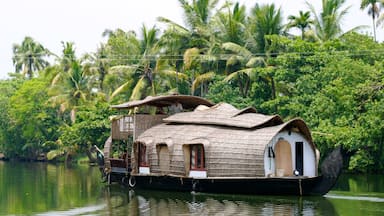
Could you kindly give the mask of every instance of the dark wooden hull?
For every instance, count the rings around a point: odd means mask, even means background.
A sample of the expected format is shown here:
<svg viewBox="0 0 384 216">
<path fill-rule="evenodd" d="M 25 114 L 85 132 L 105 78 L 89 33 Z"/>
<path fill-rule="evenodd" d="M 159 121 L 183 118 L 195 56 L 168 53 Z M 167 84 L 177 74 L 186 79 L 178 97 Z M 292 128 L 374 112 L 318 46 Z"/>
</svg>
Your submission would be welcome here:
<svg viewBox="0 0 384 216">
<path fill-rule="evenodd" d="M 214 193 L 237 194 L 271 195 L 324 195 L 329 189 L 326 191 L 321 191 L 317 189 L 323 178 L 322 176 L 310 178 L 304 177 L 299 178 L 294 177 L 280 178 L 212 178 L 196 179 L 184 177 L 162 176 L 132 176 L 127 182 L 130 187 L 144 189 L 149 189 L 173 191 L 182 191 L 189 192 L 193 191 L 197 192 Z"/>
</svg>

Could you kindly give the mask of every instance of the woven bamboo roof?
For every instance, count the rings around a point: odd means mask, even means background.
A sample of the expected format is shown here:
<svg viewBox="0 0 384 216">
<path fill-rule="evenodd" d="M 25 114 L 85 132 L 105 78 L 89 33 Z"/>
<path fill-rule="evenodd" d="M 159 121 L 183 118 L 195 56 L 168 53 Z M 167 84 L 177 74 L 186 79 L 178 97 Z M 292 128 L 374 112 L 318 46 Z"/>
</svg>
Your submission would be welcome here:
<svg viewBox="0 0 384 216">
<path fill-rule="evenodd" d="M 158 107 L 166 107 L 177 103 L 181 104 L 184 109 L 193 109 L 198 106 L 200 105 L 204 105 L 209 107 L 214 105 L 213 103 L 203 98 L 194 96 L 186 95 L 169 95 L 165 96 L 149 96 L 142 100 L 139 100 L 127 102 L 122 104 L 110 106 L 113 108 L 118 109 L 130 109 L 136 107 L 144 106 L 146 105 Z"/>
<path fill-rule="evenodd" d="M 220 103 L 216 105 L 209 108 L 204 109 L 200 108 L 196 109 L 192 112 L 184 112 L 175 114 L 168 117 L 164 119 L 164 122 L 173 123 L 181 123 L 211 125 L 215 125 L 235 127 L 244 128 L 251 128 L 267 126 L 282 124 L 283 122 L 280 116 L 276 115 L 265 115 L 257 113 L 254 108 L 246 108 L 242 110 L 237 109 L 231 105 L 226 103 Z"/>
<path fill-rule="evenodd" d="M 166 123 L 155 126 L 147 130 L 139 136 L 136 142 L 145 143 L 152 152 L 150 153 L 151 163 L 151 170 L 154 172 L 159 171 L 157 150 L 156 146 L 159 144 L 166 144 L 172 155 L 170 163 L 170 174 L 179 175 L 185 175 L 185 168 L 180 165 L 184 163 L 183 145 L 200 143 L 203 144 L 206 152 L 206 165 L 210 177 L 225 177 L 232 176 L 241 177 L 264 176 L 264 155 L 266 147 L 274 140 L 280 131 L 293 131 L 301 133 L 307 140 L 311 146 L 315 149 L 309 130 L 303 120 L 299 119 L 294 119 L 278 125 L 246 129 L 244 128 L 233 127 L 213 125 L 195 124 L 172 124 Z"/>
</svg>

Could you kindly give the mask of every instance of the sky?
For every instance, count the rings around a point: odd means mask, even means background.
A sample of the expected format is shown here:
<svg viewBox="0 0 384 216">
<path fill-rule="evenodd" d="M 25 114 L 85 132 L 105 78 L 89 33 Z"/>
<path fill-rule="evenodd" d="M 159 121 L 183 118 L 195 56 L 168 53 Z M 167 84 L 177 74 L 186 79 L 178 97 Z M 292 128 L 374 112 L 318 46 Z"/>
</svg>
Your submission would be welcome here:
<svg viewBox="0 0 384 216">
<path fill-rule="evenodd" d="M 109 29 L 113 30 L 120 28 L 126 31 L 131 30 L 138 32 L 142 25 L 144 24 L 148 27 L 156 26 L 160 28 L 165 27 L 156 21 L 157 17 L 165 17 L 178 23 L 183 24 L 183 15 L 178 0 L 32 0 L 6 0 L 0 2 L 0 27 L 1 31 L 0 42 L 0 79 L 7 79 L 8 73 L 14 71 L 12 60 L 13 53 L 12 48 L 13 44 L 20 44 L 27 35 L 31 37 L 53 53 L 60 54 L 62 50 L 62 41 L 67 42 L 74 42 L 77 56 L 80 56 L 85 53 L 95 52 L 100 43 L 107 40 L 101 36 L 105 29 Z M 360 10 L 360 4 L 361 0 L 346 0 L 345 6 L 350 6 L 349 13 L 342 22 L 343 31 L 347 31 L 356 26 L 363 25 L 370 26 L 362 31 L 369 35 L 373 35 L 371 26 L 372 20 L 367 14 L 367 10 Z M 246 5 L 248 10 L 256 4 L 275 3 L 275 5 L 280 6 L 285 18 L 290 15 L 298 15 L 299 10 L 307 11 L 309 10 L 304 0 L 236 0 L 239 2 Z M 315 6 L 316 12 L 320 10 L 322 0 L 306 0 L 310 3 Z M 377 29 L 377 37 L 379 41 L 384 41 L 384 30 L 382 27 Z"/>
</svg>

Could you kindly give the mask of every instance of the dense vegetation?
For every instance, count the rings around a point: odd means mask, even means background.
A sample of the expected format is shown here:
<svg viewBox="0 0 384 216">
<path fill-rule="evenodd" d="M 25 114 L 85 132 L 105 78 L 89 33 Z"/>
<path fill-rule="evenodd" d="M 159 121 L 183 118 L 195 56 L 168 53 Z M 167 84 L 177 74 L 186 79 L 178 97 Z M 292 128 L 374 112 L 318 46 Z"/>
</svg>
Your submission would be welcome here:
<svg viewBox="0 0 384 216">
<path fill-rule="evenodd" d="M 227 2 L 223 5 L 214 0 L 201 0 L 191 1 L 179 0 L 185 16 L 185 26 L 178 24 L 164 17 L 159 17 L 159 21 L 169 26 L 162 32 L 155 27 L 149 28 L 143 26 L 140 33 L 118 29 L 103 32 L 108 41 L 99 45 L 97 52 L 78 57 L 75 53 L 75 44 L 64 41 L 62 54 L 53 54 L 31 38 L 27 36 L 22 43 L 14 45 L 14 55 L 15 73 L 7 80 L 0 81 L 0 116 L 0 150 L 9 158 L 36 158 L 40 155 L 48 153 L 48 157 L 62 154 L 71 155 L 81 152 L 86 153 L 91 145 L 102 146 L 109 133 L 109 115 L 114 114 L 109 105 L 154 95 L 176 93 L 203 96 L 215 102 L 225 101 L 238 107 L 253 106 L 261 113 L 268 114 L 278 113 L 284 118 L 302 117 L 312 129 L 315 142 L 324 154 L 336 146 L 342 145 L 346 149 L 354 152 L 348 167 L 353 172 L 382 172 L 384 168 L 384 67 L 383 44 L 376 42 L 374 38 L 353 32 L 342 32 L 339 21 L 348 12 L 343 0 L 324 0 L 322 11 L 317 11 L 309 4 L 309 11 L 289 16 L 288 23 L 284 24 L 280 9 L 273 4 L 262 5 L 256 4 L 248 12 L 244 6 Z M 56 63 L 49 65 L 46 60 L 46 56 L 56 56 Z M 293 27 L 299 30 L 298 37 L 288 33 Z M 362 0 L 362 8 L 377 4 L 368 4 Z M 373 16 L 374 24 L 378 16 Z"/>
</svg>

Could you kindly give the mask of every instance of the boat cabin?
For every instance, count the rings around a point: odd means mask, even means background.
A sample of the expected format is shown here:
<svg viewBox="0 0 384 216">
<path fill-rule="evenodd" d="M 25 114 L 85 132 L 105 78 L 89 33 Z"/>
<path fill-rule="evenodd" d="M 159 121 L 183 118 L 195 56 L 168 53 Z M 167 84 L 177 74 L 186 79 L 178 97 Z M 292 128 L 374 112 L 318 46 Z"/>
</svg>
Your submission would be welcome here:
<svg viewBox="0 0 384 216">
<path fill-rule="evenodd" d="M 163 119 L 163 123 L 148 128 L 135 138 L 133 146 L 131 176 L 169 176 L 200 179 L 208 178 L 239 178 L 262 177 L 266 178 L 317 177 L 319 153 L 312 140 L 310 132 L 304 121 L 300 119 L 295 119 L 285 122 L 277 115 L 270 116 L 257 113 L 255 109 L 251 108 L 239 110 L 229 104 L 221 103 L 211 107 L 203 105 L 196 107 L 193 111 L 176 113 Z"/>
<path fill-rule="evenodd" d="M 127 113 L 125 114 L 111 117 L 111 135 L 105 142 L 103 153 L 104 160 L 102 164 L 102 170 L 106 177 L 108 177 L 108 182 L 120 181 L 124 181 L 125 177 L 130 175 L 131 169 L 131 160 L 132 146 L 138 136 L 142 134 L 146 130 L 163 122 L 162 120 L 172 114 L 185 110 L 189 110 L 193 109 L 199 105 L 203 104 L 207 106 L 212 106 L 212 103 L 204 99 L 198 97 L 178 95 L 166 96 L 148 97 L 143 100 L 129 102 L 113 106 L 111 107 Z M 141 164 L 145 167 L 144 158 Z M 142 171 L 145 172 L 146 168 L 142 168 Z"/>
</svg>

